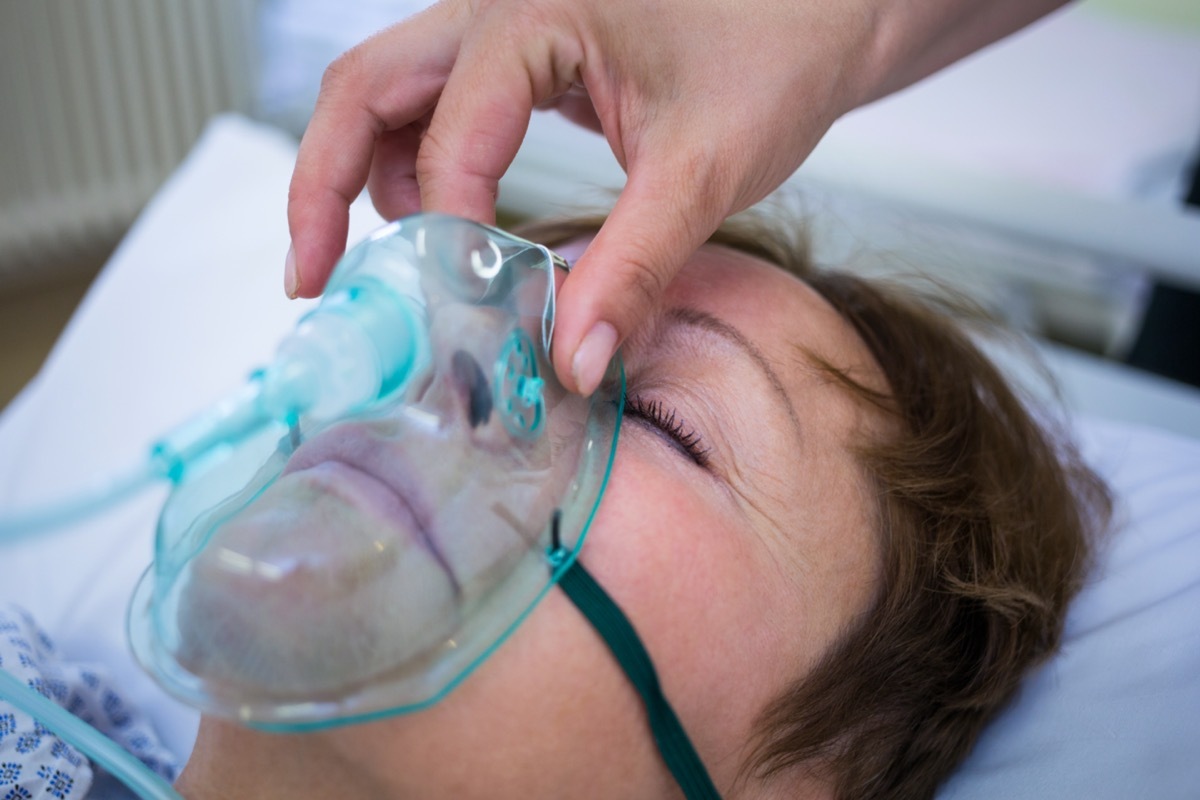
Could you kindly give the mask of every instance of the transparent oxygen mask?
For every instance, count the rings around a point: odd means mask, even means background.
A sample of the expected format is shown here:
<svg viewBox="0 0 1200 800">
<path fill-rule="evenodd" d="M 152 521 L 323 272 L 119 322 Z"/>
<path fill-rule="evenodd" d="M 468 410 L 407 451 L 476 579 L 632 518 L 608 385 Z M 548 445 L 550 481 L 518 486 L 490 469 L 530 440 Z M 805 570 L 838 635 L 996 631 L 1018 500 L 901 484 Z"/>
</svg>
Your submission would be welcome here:
<svg viewBox="0 0 1200 800">
<path fill-rule="evenodd" d="M 155 560 L 134 594 L 129 631 L 138 660 L 167 690 L 201 710 L 267 729 L 303 730 L 418 709 L 438 700 L 501 644 L 572 561 L 596 510 L 615 454 L 624 378 L 616 361 L 596 394 L 584 399 L 559 386 L 548 361 L 556 288 L 566 267 L 551 251 L 492 228 L 444 215 L 417 215 L 388 225 L 346 253 L 331 278 L 323 300 L 281 345 L 274 363 L 255 374 L 240 395 L 159 442 L 155 457 L 176 483 L 158 522 Z"/>
</svg>

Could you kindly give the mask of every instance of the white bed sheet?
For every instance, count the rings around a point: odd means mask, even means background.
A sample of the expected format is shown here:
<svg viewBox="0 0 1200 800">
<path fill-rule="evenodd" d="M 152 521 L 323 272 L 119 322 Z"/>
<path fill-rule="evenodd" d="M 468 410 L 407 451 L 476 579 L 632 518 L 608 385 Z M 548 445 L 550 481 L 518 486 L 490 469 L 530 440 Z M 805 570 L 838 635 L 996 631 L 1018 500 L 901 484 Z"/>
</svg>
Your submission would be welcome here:
<svg viewBox="0 0 1200 800">
<path fill-rule="evenodd" d="M 136 463 L 153 437 L 239 384 L 250 367 L 263 361 L 306 304 L 286 301 L 281 288 L 282 260 L 288 246 L 284 212 L 294 144 L 276 131 L 230 116 L 216 120 L 183 166 L 154 200 L 103 272 L 35 381 L 0 418 L 0 510 L 51 498 Z M 1200 442 L 1150 427 L 1171 419 L 1190 426 L 1200 419 L 1198 394 L 1109 365 L 1055 351 L 1050 358 L 1076 408 L 1103 408 L 1101 394 L 1119 390 L 1159 405 L 1125 404 L 1122 413 L 1141 422 L 1077 418 L 1085 452 L 1117 488 L 1123 525 L 1093 583 L 1072 609 L 1065 651 L 1027 683 L 1017 703 L 986 733 L 976 752 L 941 794 L 946 798 L 1045 797 L 1193 797 L 1200 782 L 1200 760 L 1193 757 L 1200 721 L 1200 626 Z M 159 725 L 170 748 L 186 755 L 194 735 L 195 714 L 167 697 L 136 668 L 124 645 L 123 616 L 133 584 L 151 557 L 153 522 L 164 495 L 160 490 L 61 535 L 0 548 L 0 598 L 25 604 L 71 657 L 107 662 Z M 351 236 L 357 239 L 380 221 L 370 208 L 360 203 L 354 210 Z"/>
</svg>

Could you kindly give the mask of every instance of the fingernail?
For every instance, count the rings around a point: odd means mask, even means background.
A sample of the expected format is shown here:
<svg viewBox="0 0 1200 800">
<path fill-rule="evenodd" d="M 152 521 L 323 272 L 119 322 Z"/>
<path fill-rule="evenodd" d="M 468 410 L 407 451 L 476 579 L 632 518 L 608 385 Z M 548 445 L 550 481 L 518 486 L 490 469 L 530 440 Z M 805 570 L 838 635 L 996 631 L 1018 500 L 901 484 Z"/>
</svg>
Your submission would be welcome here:
<svg viewBox="0 0 1200 800">
<path fill-rule="evenodd" d="M 611 324 L 602 321 L 595 324 L 582 341 L 577 349 L 572 362 L 572 373 L 579 393 L 585 396 L 592 394 L 599 385 L 616 349 L 617 339 L 617 332 Z"/>
<path fill-rule="evenodd" d="M 299 289 L 299 281 L 295 255 L 294 246 L 290 244 L 285 261 L 284 288 L 288 297 L 292 299 L 296 299 Z"/>
</svg>

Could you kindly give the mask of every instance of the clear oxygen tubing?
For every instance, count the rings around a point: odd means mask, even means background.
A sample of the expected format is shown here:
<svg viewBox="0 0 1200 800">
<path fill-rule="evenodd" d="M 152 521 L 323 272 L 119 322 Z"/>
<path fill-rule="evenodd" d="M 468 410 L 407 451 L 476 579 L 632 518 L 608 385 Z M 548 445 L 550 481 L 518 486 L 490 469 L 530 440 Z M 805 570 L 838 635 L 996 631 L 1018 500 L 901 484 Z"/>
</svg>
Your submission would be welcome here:
<svg viewBox="0 0 1200 800">
<path fill-rule="evenodd" d="M 0 517 L 0 544 L 64 527 L 126 501 L 161 477 L 155 470 L 152 462 L 148 461 L 106 484 L 81 493 L 69 499 L 41 508 Z"/>
<path fill-rule="evenodd" d="M 209 455 L 229 448 L 275 422 L 293 428 L 303 414 L 331 420 L 395 393 L 416 370 L 427 347 L 420 283 L 415 271 L 336 270 L 320 304 L 300 320 L 295 330 L 279 344 L 274 360 L 265 368 L 254 372 L 239 390 L 168 433 L 152 446 L 149 459 L 120 478 L 70 498 L 27 511 L 0 514 L 0 544 L 60 528 L 125 501 L 159 479 L 179 483 L 186 471 Z M 484 249 L 485 269 L 515 268 L 544 264 L 550 272 L 567 264 L 556 253 L 533 243 L 505 257 L 491 239 Z M 543 322 L 542 345 L 548 353 L 555 314 L 554 279 L 550 279 Z M 433 223 L 455 222 L 455 218 L 425 215 Z"/>
<path fill-rule="evenodd" d="M 35 718 L 63 740 L 86 754 L 144 800 L 182 800 L 182 796 L 174 790 L 170 784 L 119 745 L 92 727 L 20 681 L 5 670 L 0 669 L 0 696 L 21 711 Z"/>
<path fill-rule="evenodd" d="M 424 344 L 420 305 L 412 299 L 415 288 L 398 279 L 390 284 L 373 275 L 328 293 L 320 305 L 301 320 L 294 331 L 282 341 L 270 366 L 254 372 L 241 388 L 159 439 L 152 447 L 147 461 L 118 479 L 75 496 L 31 510 L 0 515 L 0 544 L 63 527 L 125 501 L 156 481 L 165 479 L 178 484 L 188 469 L 208 456 L 233 446 L 273 422 L 291 426 L 306 412 L 332 418 L 377 400 L 401 386 L 413 370 Z"/>
</svg>

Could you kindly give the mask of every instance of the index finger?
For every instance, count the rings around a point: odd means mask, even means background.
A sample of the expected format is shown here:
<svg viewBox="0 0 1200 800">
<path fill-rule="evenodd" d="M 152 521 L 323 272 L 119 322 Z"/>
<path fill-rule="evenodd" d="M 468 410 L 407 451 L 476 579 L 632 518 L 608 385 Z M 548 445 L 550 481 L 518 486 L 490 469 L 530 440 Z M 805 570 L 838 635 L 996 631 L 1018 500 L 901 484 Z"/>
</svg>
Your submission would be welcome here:
<svg viewBox="0 0 1200 800">
<path fill-rule="evenodd" d="M 295 284 L 287 288 L 292 296 L 314 297 L 321 292 L 332 268 L 345 249 L 350 205 L 366 184 L 378 136 L 387 130 L 403 127 L 424 115 L 436 102 L 455 59 L 467 21 L 463 14 L 450 13 L 450 4 L 439 4 L 412 18 L 386 30 L 346 52 L 326 70 L 315 109 L 300 146 L 288 196 L 288 223 L 292 241 Z"/>
<path fill-rule="evenodd" d="M 416 166 L 424 209 L 451 213 L 485 222 L 494 221 L 498 182 L 513 161 L 524 138 L 534 107 L 567 90 L 575 76 L 579 57 L 574 46 L 548 23 L 515 12 L 509 6 L 497 5 L 465 36 L 460 52 L 422 142 Z"/>
<path fill-rule="evenodd" d="M 507 36 L 491 34 L 486 25 L 483 32 L 476 28 L 466 39 L 431 120 L 416 161 L 416 178 L 421 188 L 421 206 L 430 211 L 441 211 L 490 223 L 494 221 L 499 182 L 520 148 L 535 102 L 526 59 Z"/>
</svg>

